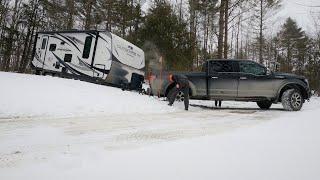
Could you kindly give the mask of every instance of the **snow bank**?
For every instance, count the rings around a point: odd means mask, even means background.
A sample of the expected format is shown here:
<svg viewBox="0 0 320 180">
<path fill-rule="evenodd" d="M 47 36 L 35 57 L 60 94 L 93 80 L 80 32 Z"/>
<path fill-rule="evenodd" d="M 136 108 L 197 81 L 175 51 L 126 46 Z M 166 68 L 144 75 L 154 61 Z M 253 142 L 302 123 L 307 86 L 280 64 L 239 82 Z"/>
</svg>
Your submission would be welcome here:
<svg viewBox="0 0 320 180">
<path fill-rule="evenodd" d="M 103 114 L 107 115 L 116 114 L 127 114 L 138 113 L 142 114 L 151 113 L 161 113 L 174 111 L 173 107 L 168 107 L 167 104 L 151 97 L 139 95 L 134 92 L 123 91 L 117 88 L 108 87 L 79 81 L 47 76 L 40 76 L 21 74 L 0 72 L 0 82 L 1 86 L 0 91 L 0 117 L 23 116 L 74 116 Z"/>
</svg>

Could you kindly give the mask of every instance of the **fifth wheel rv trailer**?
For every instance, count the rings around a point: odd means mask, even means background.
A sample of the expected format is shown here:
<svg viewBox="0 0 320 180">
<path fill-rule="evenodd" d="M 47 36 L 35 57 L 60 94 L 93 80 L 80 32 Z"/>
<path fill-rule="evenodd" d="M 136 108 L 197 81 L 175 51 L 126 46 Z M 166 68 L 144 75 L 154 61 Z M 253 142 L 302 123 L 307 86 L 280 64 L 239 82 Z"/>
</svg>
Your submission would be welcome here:
<svg viewBox="0 0 320 180">
<path fill-rule="evenodd" d="M 37 32 L 33 53 L 33 58 L 31 64 L 37 74 L 50 74 L 64 77 L 80 79 L 86 81 L 110 85 L 120 87 L 127 87 L 133 89 L 138 89 L 142 83 L 144 79 L 145 59 L 143 50 L 129 42 L 107 31 L 56 31 L 52 32 Z"/>
</svg>

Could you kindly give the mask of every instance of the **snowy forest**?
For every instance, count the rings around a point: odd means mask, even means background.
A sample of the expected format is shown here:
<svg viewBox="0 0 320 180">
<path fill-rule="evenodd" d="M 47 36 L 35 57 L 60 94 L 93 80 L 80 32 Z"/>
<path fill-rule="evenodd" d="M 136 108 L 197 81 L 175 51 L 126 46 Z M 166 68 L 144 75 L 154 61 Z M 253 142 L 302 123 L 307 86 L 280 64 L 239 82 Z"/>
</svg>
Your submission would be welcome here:
<svg viewBox="0 0 320 180">
<path fill-rule="evenodd" d="M 208 59 L 250 59 L 265 65 L 273 71 L 279 71 L 293 73 L 306 76 L 309 80 L 312 89 L 320 91 L 320 9 L 313 20 L 315 29 L 312 34 L 306 33 L 304 29 L 298 25 L 295 19 L 289 17 L 274 34 L 269 31 L 274 27 L 271 18 L 276 15 L 282 5 L 282 0 L 170 0 L 155 0 L 149 3 L 142 0 L 0 0 L 0 70 L 27 73 L 31 72 L 29 65 L 31 59 L 34 39 L 36 32 L 41 31 L 68 30 L 72 29 L 87 30 L 95 29 L 100 30 L 107 30 L 118 35 L 142 48 L 145 52 L 147 63 L 162 56 L 167 70 L 194 71 L 201 69 L 201 64 Z M 147 10 L 142 8 L 148 6 Z"/>
</svg>

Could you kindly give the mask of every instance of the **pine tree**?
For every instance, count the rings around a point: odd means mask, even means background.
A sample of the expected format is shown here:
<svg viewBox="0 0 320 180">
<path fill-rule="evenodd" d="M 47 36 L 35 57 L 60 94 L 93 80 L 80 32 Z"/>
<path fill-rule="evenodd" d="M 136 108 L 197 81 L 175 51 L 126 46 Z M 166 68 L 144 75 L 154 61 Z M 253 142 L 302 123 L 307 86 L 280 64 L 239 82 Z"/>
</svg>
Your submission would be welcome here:
<svg viewBox="0 0 320 180">
<path fill-rule="evenodd" d="M 281 62 L 280 67 L 282 71 L 289 72 L 295 71 L 300 72 L 304 65 L 305 56 L 304 56 L 307 45 L 308 38 L 302 30 L 302 29 L 298 27 L 296 22 L 292 19 L 290 18 L 289 17 L 283 25 L 282 28 L 279 33 L 278 36 L 280 40 L 282 52 L 284 56 L 284 61 Z"/>
<path fill-rule="evenodd" d="M 143 27 L 139 30 L 140 40 L 140 45 L 142 45 L 146 42 L 152 42 L 157 48 L 160 54 L 162 55 L 166 65 L 167 69 L 172 70 L 190 70 L 192 66 L 191 48 L 187 28 L 187 24 L 183 22 L 180 22 L 179 18 L 173 11 L 171 5 L 164 1 L 157 1 L 150 10 L 150 13 L 146 16 L 146 20 Z"/>
</svg>

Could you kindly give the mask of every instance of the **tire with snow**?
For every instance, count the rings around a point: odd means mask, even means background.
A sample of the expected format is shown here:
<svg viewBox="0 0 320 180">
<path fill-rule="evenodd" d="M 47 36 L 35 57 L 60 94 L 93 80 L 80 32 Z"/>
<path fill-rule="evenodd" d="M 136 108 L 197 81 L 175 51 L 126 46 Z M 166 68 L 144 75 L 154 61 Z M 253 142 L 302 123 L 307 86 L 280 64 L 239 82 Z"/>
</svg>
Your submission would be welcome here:
<svg viewBox="0 0 320 180">
<path fill-rule="evenodd" d="M 41 71 L 40 70 L 36 70 L 35 73 L 37 75 L 41 75 Z"/>
<path fill-rule="evenodd" d="M 302 108 L 303 102 L 303 98 L 301 92 L 296 89 L 287 89 L 283 94 L 281 98 L 282 104 L 285 110 L 290 111 L 298 111 Z"/>
<path fill-rule="evenodd" d="M 261 109 L 265 110 L 270 109 L 270 108 L 272 104 L 272 102 L 267 100 L 263 101 L 261 101 L 257 102 L 257 104 Z"/>
</svg>

